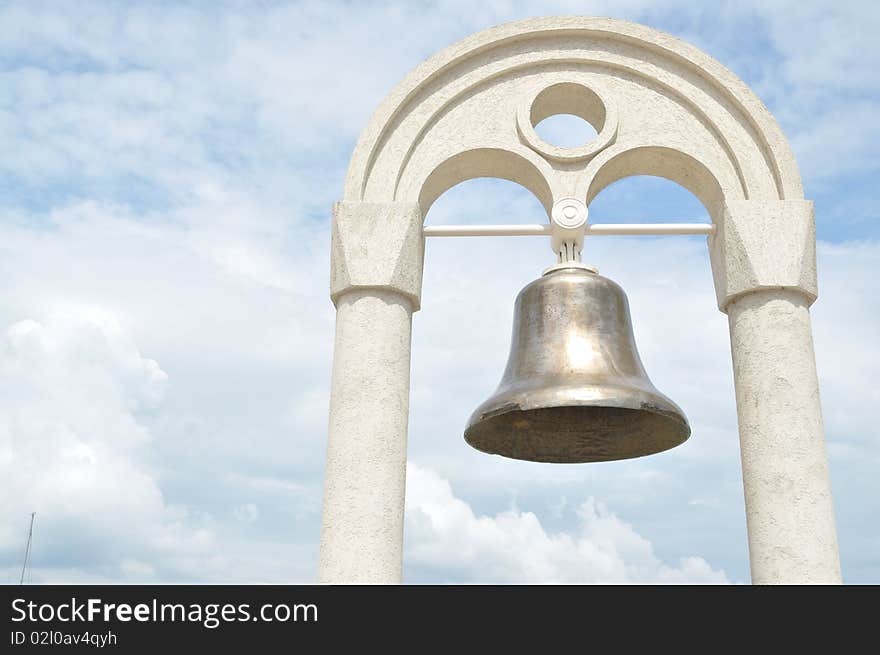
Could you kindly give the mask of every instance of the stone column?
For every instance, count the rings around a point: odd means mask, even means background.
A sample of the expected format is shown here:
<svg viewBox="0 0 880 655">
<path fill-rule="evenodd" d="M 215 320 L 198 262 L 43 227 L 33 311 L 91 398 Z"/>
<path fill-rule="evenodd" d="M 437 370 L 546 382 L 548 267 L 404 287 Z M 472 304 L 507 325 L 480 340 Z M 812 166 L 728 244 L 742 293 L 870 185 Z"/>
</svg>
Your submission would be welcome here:
<svg viewBox="0 0 880 655">
<path fill-rule="evenodd" d="M 716 234 L 710 237 L 710 251 L 719 307 L 728 314 L 739 426 L 752 582 L 761 584 L 841 583 L 836 531 L 827 462 L 809 310 L 817 295 L 814 226 L 812 204 L 806 201 L 743 201 L 728 204 Z"/>
<path fill-rule="evenodd" d="M 325 583 L 397 583 L 401 581 L 407 425 L 408 419 L 412 312 L 419 309 L 424 247 L 421 212 L 417 204 L 336 203 L 334 210 L 331 258 L 331 297 L 337 309 L 318 581 Z"/>
</svg>

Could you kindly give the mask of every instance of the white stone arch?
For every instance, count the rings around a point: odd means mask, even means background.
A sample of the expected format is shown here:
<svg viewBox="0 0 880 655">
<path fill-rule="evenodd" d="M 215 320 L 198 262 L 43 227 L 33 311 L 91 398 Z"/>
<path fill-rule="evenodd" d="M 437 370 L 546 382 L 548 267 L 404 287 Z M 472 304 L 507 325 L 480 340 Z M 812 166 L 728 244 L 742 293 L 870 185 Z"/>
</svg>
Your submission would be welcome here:
<svg viewBox="0 0 880 655">
<path fill-rule="evenodd" d="M 635 145 L 609 148 L 592 160 L 578 181 L 575 194 L 589 205 L 598 194 L 613 183 L 631 176 L 646 175 L 659 177 L 675 182 L 693 194 L 702 204 L 715 224 L 724 219 L 725 189 L 706 164 L 682 147 L 674 148 L 652 145 Z M 727 195 L 743 199 L 738 193 L 739 189 L 735 183 Z"/>
<path fill-rule="evenodd" d="M 817 297 L 813 205 L 804 199 L 799 172 L 790 148 L 773 116 L 741 80 L 714 59 L 676 38 L 641 25 L 608 18 L 554 17 L 513 22 L 475 34 L 441 51 L 413 71 L 384 100 L 361 135 L 350 162 L 342 200 L 334 206 L 330 292 L 337 309 L 319 575 L 324 582 L 395 582 L 401 579 L 410 350 L 412 313 L 419 309 L 424 249 L 423 220 L 431 204 L 449 187 L 475 177 L 501 177 L 531 189 L 548 212 L 555 202 L 571 195 L 588 202 L 612 181 L 644 173 L 667 178 L 694 192 L 710 213 L 716 229 L 708 240 L 718 306 L 729 318 L 753 582 L 840 582 L 840 571 L 808 307 Z M 579 148 L 559 148 L 543 142 L 532 127 L 539 119 L 557 113 L 574 113 L 594 124 L 597 139 Z"/>
<path fill-rule="evenodd" d="M 426 178 L 417 185 L 419 191 L 418 202 L 424 214 L 443 193 L 459 183 L 476 178 L 489 177 L 507 180 L 518 184 L 531 192 L 549 213 L 552 207 L 554 197 L 559 195 L 549 186 L 553 179 L 552 172 L 548 164 L 535 153 L 525 147 L 515 150 L 497 147 L 493 148 L 476 148 L 464 150 L 445 159 L 429 172 Z"/>
<path fill-rule="evenodd" d="M 617 124 L 615 136 L 603 146 L 629 149 L 644 147 L 679 150 L 701 161 L 719 182 L 725 199 L 792 200 L 803 199 L 801 180 L 789 146 L 773 116 L 741 80 L 715 60 L 681 40 L 643 26 L 615 19 L 583 17 L 556 17 L 518 21 L 481 32 L 448 47 L 422 64 L 394 89 L 376 111 L 359 139 L 349 166 L 344 195 L 345 202 L 419 202 L 426 180 L 443 187 L 434 171 L 447 160 L 472 150 L 494 148 L 516 152 L 525 149 L 546 160 L 553 172 L 542 171 L 555 196 L 580 194 L 579 181 L 592 158 L 602 153 L 602 148 L 577 161 L 559 161 L 543 152 L 535 152 L 517 128 L 517 116 L 537 92 L 555 84 L 584 84 L 612 101 Z M 632 172 L 619 171 L 619 178 L 638 174 L 638 166 Z"/>
</svg>

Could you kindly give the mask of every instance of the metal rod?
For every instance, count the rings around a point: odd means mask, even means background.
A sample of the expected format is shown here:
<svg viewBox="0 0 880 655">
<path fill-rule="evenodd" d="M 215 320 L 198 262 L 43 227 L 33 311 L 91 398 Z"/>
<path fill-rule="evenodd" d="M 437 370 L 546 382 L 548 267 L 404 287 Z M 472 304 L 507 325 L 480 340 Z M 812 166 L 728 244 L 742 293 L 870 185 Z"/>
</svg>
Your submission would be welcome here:
<svg viewBox="0 0 880 655">
<path fill-rule="evenodd" d="M 715 231 L 715 226 L 711 224 L 670 223 L 662 224 L 598 224 L 586 226 L 586 234 L 591 235 L 709 235 Z"/>
<path fill-rule="evenodd" d="M 453 237 L 464 236 L 519 236 L 550 235 L 552 231 L 552 225 L 548 223 L 540 225 L 463 225 L 441 226 L 424 226 L 423 231 L 425 236 Z"/>
<path fill-rule="evenodd" d="M 35 512 L 31 512 L 31 518 L 25 555 L 21 574 L 20 585 L 23 585 L 25 574 L 30 556 L 33 532 L 33 528 L 35 516 Z"/>
<path fill-rule="evenodd" d="M 425 226 L 422 233 L 427 237 L 499 236 L 520 236 L 551 235 L 553 226 L 549 223 L 534 225 L 475 225 Z M 598 236 L 609 235 L 708 235 L 714 232 L 715 226 L 711 224 L 669 223 L 665 224 L 595 224 L 586 226 L 586 234 Z"/>
</svg>

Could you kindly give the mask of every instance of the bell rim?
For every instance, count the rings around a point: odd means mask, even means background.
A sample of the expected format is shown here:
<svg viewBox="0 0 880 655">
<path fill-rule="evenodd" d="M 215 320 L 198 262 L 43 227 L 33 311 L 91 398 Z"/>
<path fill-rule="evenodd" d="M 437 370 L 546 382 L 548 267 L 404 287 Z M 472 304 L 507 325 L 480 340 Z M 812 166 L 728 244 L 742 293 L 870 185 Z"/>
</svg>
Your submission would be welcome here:
<svg viewBox="0 0 880 655">
<path fill-rule="evenodd" d="M 655 389 L 651 389 L 596 384 L 554 388 L 544 390 L 526 389 L 510 390 L 494 395 L 475 410 L 469 419 L 464 432 L 465 441 L 474 448 L 483 452 L 520 460 L 553 463 L 584 463 L 630 459 L 660 453 L 680 445 L 691 437 L 691 427 L 684 412 L 670 399 Z M 521 451 L 514 447 L 498 448 L 491 445 L 499 440 L 477 433 L 487 431 L 487 424 L 507 421 L 503 417 L 508 414 L 524 415 L 562 409 L 592 409 L 622 413 L 631 412 L 633 418 L 646 414 L 654 416 L 653 422 L 660 423 L 668 437 L 644 442 L 642 449 L 619 450 L 617 454 L 603 455 L 592 454 L 575 457 L 570 455 L 555 457 L 549 454 L 551 447 L 543 456 L 522 456 Z M 560 391 L 575 391 L 583 393 L 590 389 L 607 392 L 612 387 L 629 390 L 627 396 L 613 395 L 609 397 L 582 398 L 572 397 L 561 400 L 559 396 Z"/>
<path fill-rule="evenodd" d="M 638 408 L 605 404 L 571 404 L 563 406 L 547 406 L 524 409 L 508 405 L 503 411 L 484 416 L 475 422 L 469 423 L 464 433 L 464 440 L 472 447 L 484 453 L 496 455 L 511 459 L 542 463 L 565 463 L 569 464 L 592 463 L 633 459 L 661 453 L 672 449 L 685 443 L 692 434 L 689 422 L 683 414 L 650 407 L 642 407 Z M 641 443 L 640 449 L 617 449 L 604 454 L 591 451 L 573 456 L 570 449 L 562 454 L 555 453 L 552 447 L 545 449 L 531 449 L 530 453 L 520 448 L 505 446 L 497 447 L 498 440 L 494 440 L 478 433 L 490 422 L 513 415 L 532 415 L 545 411 L 561 410 L 591 409 L 608 410 L 642 416 L 648 415 L 672 428 L 672 438 Z M 501 442 L 508 444 L 512 441 L 508 439 Z"/>
<path fill-rule="evenodd" d="M 641 386 L 603 382 L 581 381 L 575 379 L 572 383 L 564 385 L 552 384 L 554 380 L 545 380 L 533 377 L 528 384 L 515 387 L 501 387 L 472 413 L 467 424 L 468 428 L 481 421 L 504 412 L 517 410 L 524 411 L 564 406 L 593 407 L 609 407 L 647 411 L 664 414 L 678 415 L 689 430 L 689 423 L 682 409 L 673 401 L 654 387 L 645 385 L 645 379 L 641 380 Z M 616 390 L 623 393 L 608 395 L 609 390 Z M 498 407 L 493 411 L 486 411 L 493 406 Z"/>
</svg>

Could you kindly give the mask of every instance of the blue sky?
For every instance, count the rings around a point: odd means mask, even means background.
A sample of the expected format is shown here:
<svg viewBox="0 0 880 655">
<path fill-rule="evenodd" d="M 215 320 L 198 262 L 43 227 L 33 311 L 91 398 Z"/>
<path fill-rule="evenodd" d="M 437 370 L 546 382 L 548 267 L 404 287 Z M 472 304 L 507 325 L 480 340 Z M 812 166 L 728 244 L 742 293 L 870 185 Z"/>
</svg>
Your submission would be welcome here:
<svg viewBox="0 0 880 655">
<path fill-rule="evenodd" d="M 869 2 L 630 2 L 225 2 L 12 2 L 0 4 L 0 441 L 0 570 L 6 583 L 18 580 L 30 511 L 36 511 L 33 582 L 307 582 L 315 579 L 333 325 L 328 289 L 330 205 L 340 197 L 349 155 L 372 110 L 405 74 L 432 53 L 477 30 L 526 16 L 578 13 L 626 18 L 672 33 L 700 47 L 743 78 L 775 114 L 793 147 L 818 221 L 820 297 L 812 312 L 844 578 L 853 583 L 880 583 L 880 451 L 874 426 L 880 351 L 876 272 L 880 259 L 876 195 L 880 10 Z M 469 413 L 493 390 L 504 367 L 514 296 L 547 265 L 549 253 L 538 239 L 435 240 L 428 243 L 422 310 L 415 315 L 404 579 L 411 582 L 748 582 L 748 558 L 726 317 L 716 309 L 704 238 L 607 238 L 591 240 L 586 257 L 628 292 L 641 356 L 655 384 L 685 409 L 694 432 L 686 445 L 645 460 L 578 466 L 540 465 L 488 457 L 467 447 L 460 434 Z M 590 206 L 595 222 L 705 220 L 704 210 L 686 191 L 660 179 L 632 177 L 605 190 Z M 508 182 L 477 179 L 448 191 L 430 210 L 427 223 L 540 222 L 543 210 L 528 192 Z"/>
</svg>

